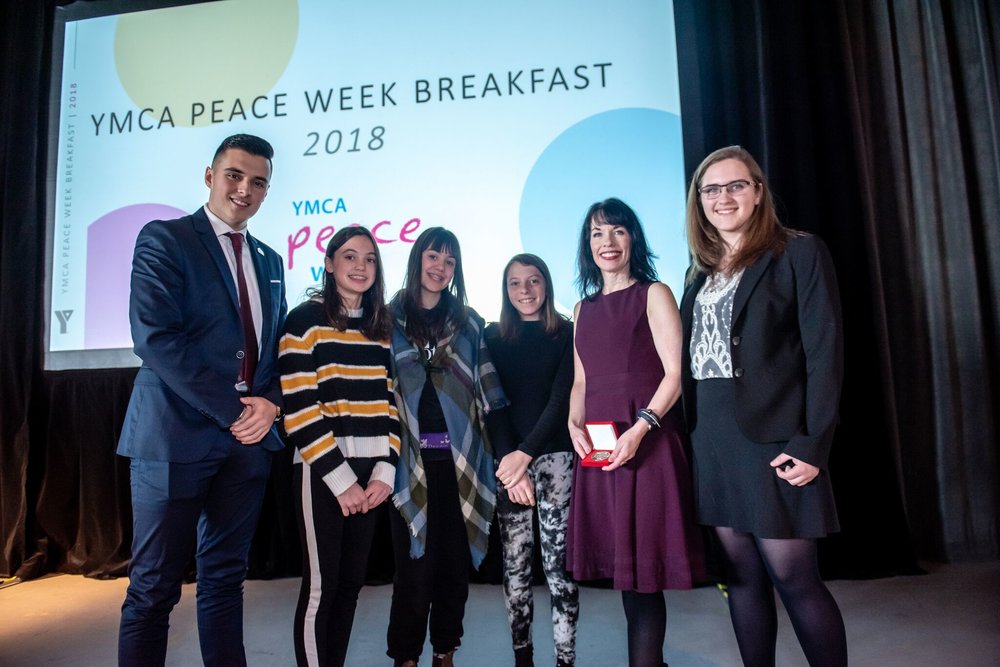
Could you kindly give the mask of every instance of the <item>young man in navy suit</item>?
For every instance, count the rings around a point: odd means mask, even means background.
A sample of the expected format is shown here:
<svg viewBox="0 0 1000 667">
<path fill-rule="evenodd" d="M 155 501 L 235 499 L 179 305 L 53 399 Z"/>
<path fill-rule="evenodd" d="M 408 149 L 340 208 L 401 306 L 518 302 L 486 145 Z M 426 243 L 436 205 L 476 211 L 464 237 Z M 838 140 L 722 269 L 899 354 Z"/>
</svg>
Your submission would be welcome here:
<svg viewBox="0 0 1000 667">
<path fill-rule="evenodd" d="M 272 452 L 283 447 L 274 425 L 282 413 L 276 348 L 286 311 L 282 260 L 276 252 L 247 234 L 247 223 L 266 197 L 271 176 L 273 149 L 266 141 L 251 135 L 234 135 L 222 142 L 204 176 L 210 192 L 208 203 L 191 215 L 175 220 L 149 222 L 136 240 L 131 279 L 130 320 L 135 352 L 144 362 L 138 371 L 117 452 L 131 459 L 131 487 L 134 533 L 127 594 L 122 609 L 119 638 L 119 665 L 164 665 L 170 612 L 180 598 L 183 571 L 194 553 L 197 565 L 197 617 L 202 655 L 205 665 L 245 665 L 242 604 L 248 554 L 268 476 Z"/>
</svg>

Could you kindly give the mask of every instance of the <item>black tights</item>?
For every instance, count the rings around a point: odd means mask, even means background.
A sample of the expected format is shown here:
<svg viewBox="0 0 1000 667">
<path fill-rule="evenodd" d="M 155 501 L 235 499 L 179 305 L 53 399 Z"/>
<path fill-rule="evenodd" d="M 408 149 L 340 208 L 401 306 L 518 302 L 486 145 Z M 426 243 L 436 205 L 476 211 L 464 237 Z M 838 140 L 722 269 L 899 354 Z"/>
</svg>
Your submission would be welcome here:
<svg viewBox="0 0 1000 667">
<path fill-rule="evenodd" d="M 777 589 L 807 660 L 812 667 L 842 667 L 848 663 L 844 624 L 837 604 L 819 576 L 815 539 L 763 539 L 720 526 L 716 531 L 727 557 L 727 568 L 730 612 L 742 660 L 747 667 L 774 667 L 777 624 L 774 593 Z"/>
<path fill-rule="evenodd" d="M 664 664 L 662 654 L 665 635 L 666 617 L 666 607 L 663 592 L 643 593 L 622 590 L 622 600 L 627 622 L 629 667 L 660 667 Z"/>
</svg>

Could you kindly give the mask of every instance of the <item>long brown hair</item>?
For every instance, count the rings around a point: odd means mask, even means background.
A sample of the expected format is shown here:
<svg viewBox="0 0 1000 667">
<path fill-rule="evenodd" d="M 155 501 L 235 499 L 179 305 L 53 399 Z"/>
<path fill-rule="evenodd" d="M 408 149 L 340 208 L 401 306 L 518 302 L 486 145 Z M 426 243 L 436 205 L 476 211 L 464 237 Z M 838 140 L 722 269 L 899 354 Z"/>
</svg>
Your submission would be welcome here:
<svg viewBox="0 0 1000 667">
<path fill-rule="evenodd" d="M 695 171 L 689 186 L 686 217 L 686 230 L 689 247 L 693 261 L 687 277 L 687 282 L 691 282 L 698 273 L 713 273 L 723 269 L 731 273 L 748 267 L 767 251 L 779 256 L 783 251 L 787 240 L 797 233 L 782 226 L 777 216 L 771 192 L 764 173 L 752 155 L 742 147 L 734 145 L 719 149 L 708 155 Z M 726 245 L 718 232 L 705 215 L 699 191 L 705 172 L 713 165 L 727 159 L 736 159 L 746 166 L 756 187 L 760 189 L 760 199 L 751 216 L 739 248 L 730 262 L 724 266 Z"/>
<path fill-rule="evenodd" d="M 533 267 L 538 270 L 545 282 L 544 294 L 545 298 L 540 318 L 545 332 L 548 336 L 555 338 L 566 321 L 566 319 L 556 311 L 554 301 L 554 290 L 549 269 L 543 260 L 534 254 L 522 253 L 512 257 L 503 270 L 502 289 L 502 302 L 499 323 L 500 337 L 506 341 L 512 341 L 516 340 L 521 319 L 520 314 L 511 302 L 507 288 L 507 282 L 508 272 L 514 263 Z"/>
<path fill-rule="evenodd" d="M 362 294 L 361 303 L 363 311 L 363 319 L 360 329 L 366 338 L 375 341 L 382 340 L 388 337 L 391 324 L 391 318 L 385 303 L 385 293 L 382 261 L 376 240 L 368 229 L 360 226 L 343 228 L 332 237 L 327 248 L 326 257 L 332 259 L 337 251 L 352 238 L 362 236 L 368 239 L 375 250 L 376 264 L 375 278 L 373 284 Z M 322 298 L 324 311 L 329 325 L 338 330 L 346 330 L 348 317 L 332 273 L 324 270 L 322 287 L 309 289 L 306 296 Z"/>
</svg>

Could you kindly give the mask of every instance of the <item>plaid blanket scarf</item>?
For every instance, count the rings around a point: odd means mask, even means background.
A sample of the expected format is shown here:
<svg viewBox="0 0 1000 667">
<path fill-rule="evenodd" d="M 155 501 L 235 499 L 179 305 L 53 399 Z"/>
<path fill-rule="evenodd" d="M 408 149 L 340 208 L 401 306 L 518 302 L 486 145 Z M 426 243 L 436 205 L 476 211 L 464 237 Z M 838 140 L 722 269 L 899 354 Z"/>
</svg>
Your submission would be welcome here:
<svg viewBox="0 0 1000 667">
<path fill-rule="evenodd" d="M 493 456 L 485 432 L 485 414 L 509 405 L 483 339 L 483 320 L 470 308 L 469 315 L 463 327 L 438 343 L 431 364 L 446 371 L 430 375 L 437 392 L 450 436 L 462 511 L 474 567 L 479 566 L 487 550 L 488 534 L 496 503 L 496 482 Z M 427 531 L 427 480 L 420 454 L 418 408 L 427 375 L 422 352 L 406 337 L 403 293 L 398 293 L 389 305 L 395 322 L 391 337 L 395 389 L 402 434 L 393 499 L 411 530 L 410 557 L 417 558 L 424 554 Z"/>
</svg>

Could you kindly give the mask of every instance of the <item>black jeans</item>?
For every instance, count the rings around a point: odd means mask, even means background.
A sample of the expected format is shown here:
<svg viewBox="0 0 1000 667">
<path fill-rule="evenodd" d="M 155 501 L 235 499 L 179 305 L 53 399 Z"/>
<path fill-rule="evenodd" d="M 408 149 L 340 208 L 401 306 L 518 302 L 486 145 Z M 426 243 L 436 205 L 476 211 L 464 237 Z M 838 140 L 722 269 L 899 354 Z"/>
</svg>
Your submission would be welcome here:
<svg viewBox="0 0 1000 667">
<path fill-rule="evenodd" d="M 465 526 L 461 511 L 454 465 L 451 460 L 425 462 L 428 490 L 427 542 L 425 552 L 421 558 L 413 559 L 409 557 L 410 535 L 408 527 L 398 511 L 389 510 L 396 570 L 387 636 L 388 655 L 395 660 L 416 660 L 420 656 L 426 636 L 429 618 L 431 644 L 435 653 L 447 653 L 457 648 L 462 641 L 464 612 L 469 590 L 470 552 Z"/>
</svg>

